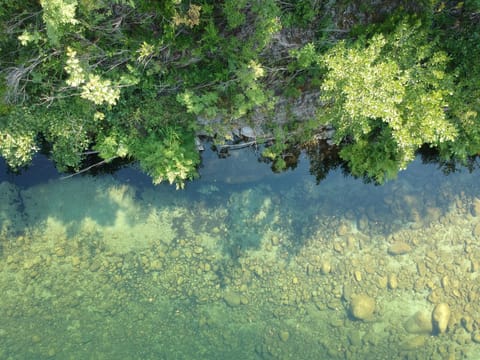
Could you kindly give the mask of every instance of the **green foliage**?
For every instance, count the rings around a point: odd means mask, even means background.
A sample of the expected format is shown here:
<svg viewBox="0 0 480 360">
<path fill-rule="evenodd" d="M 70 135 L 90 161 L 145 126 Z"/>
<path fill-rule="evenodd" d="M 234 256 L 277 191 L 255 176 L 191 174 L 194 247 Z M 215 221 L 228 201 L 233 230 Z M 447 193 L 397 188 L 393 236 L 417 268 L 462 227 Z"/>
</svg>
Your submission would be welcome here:
<svg viewBox="0 0 480 360">
<path fill-rule="evenodd" d="M 249 2 L 245 1 L 226 1 L 218 4 L 213 1 L 210 10 L 205 4 L 201 6 L 209 13 L 222 15 L 226 21 L 218 22 L 216 18 L 210 18 L 195 28 L 195 35 L 200 36 L 199 47 L 191 43 L 191 38 L 183 40 L 194 50 L 187 50 L 200 60 L 184 69 L 176 69 L 175 77 L 181 76 L 184 80 L 186 88 L 176 97 L 180 104 L 184 105 L 189 113 L 209 119 L 222 118 L 225 122 L 247 116 L 255 109 L 261 107 L 269 110 L 274 100 L 273 93 L 265 88 L 263 81 L 267 74 L 261 55 L 269 45 L 274 36 L 282 28 L 279 19 L 279 8 L 274 0 Z M 222 132 L 221 127 L 225 124 L 218 124 L 217 132 Z"/>
<path fill-rule="evenodd" d="M 115 130 L 108 134 L 103 134 L 98 138 L 95 146 L 95 150 L 99 152 L 99 156 L 108 162 L 118 157 L 123 158 L 129 154 L 128 139 L 124 134 L 120 134 Z"/>
<path fill-rule="evenodd" d="M 285 170 L 286 166 L 286 163 L 284 159 L 284 156 L 289 147 L 287 140 L 287 134 L 286 129 L 279 127 L 274 128 L 274 141 L 272 145 L 264 149 L 262 153 L 262 156 L 269 159 L 273 161 L 273 169 L 277 171 Z"/>
<path fill-rule="evenodd" d="M 292 50 L 291 54 L 296 61 L 292 62 L 294 66 L 298 67 L 300 69 L 307 69 L 318 62 L 318 54 L 313 43 L 308 43 L 300 49 Z"/>
<path fill-rule="evenodd" d="M 132 159 L 138 162 L 141 168 L 152 177 L 152 181 L 156 184 L 165 181 L 176 184 L 178 188 L 183 188 L 187 180 L 193 179 L 196 175 L 196 167 L 199 162 L 199 155 L 196 148 L 194 139 L 195 127 L 193 118 L 181 112 L 174 99 L 157 99 L 152 93 L 145 93 L 141 97 L 138 93 L 136 98 L 130 97 L 119 104 L 113 110 L 108 112 L 102 122 L 105 130 L 97 137 L 94 149 L 99 151 L 99 156 L 108 161 L 118 157 Z"/>
<path fill-rule="evenodd" d="M 2 139 L 0 143 L 0 152 L 11 168 L 18 168 L 30 162 L 35 152 L 39 150 L 40 136 L 52 145 L 52 158 L 60 170 L 65 170 L 69 168 L 78 168 L 84 152 L 88 147 L 90 142 L 89 133 L 95 129 L 95 125 L 89 106 L 80 106 L 73 101 L 62 101 L 47 109 L 38 107 L 34 108 L 17 107 L 1 118 L 0 135 Z"/>
<path fill-rule="evenodd" d="M 75 17 L 75 13 L 78 5 L 77 0 L 40 0 L 40 3 L 43 9 L 43 19 L 45 23 L 48 38 L 54 45 L 58 45 L 61 38 L 67 30 L 68 26 L 75 25 L 79 22 Z"/>
<path fill-rule="evenodd" d="M 132 155 L 139 160 L 142 169 L 151 176 L 154 184 L 158 184 L 163 181 L 167 181 L 171 184 L 175 183 L 178 188 L 183 188 L 186 180 L 192 180 L 196 175 L 196 167 L 199 162 L 199 157 L 192 134 L 183 133 L 181 129 L 170 126 L 159 130 L 158 133 L 152 133 L 143 138 L 130 138 L 131 142 L 129 146 Z"/>
<path fill-rule="evenodd" d="M 340 157 L 348 163 L 350 168 L 351 173 L 357 176 L 363 176 L 367 181 L 372 180 L 378 183 L 382 183 L 387 179 L 395 178 L 399 169 L 399 164 L 402 160 L 398 151 L 397 144 L 392 136 L 391 129 L 387 126 L 383 126 L 374 133 L 367 137 L 362 137 L 353 143 L 347 144 L 342 147 L 340 151 Z"/>
<path fill-rule="evenodd" d="M 246 22 L 246 18 L 245 14 L 242 10 L 247 6 L 248 2 L 247 0 L 225 0 L 223 6 L 223 8 L 228 26 L 229 29 L 236 29 L 242 25 Z"/>
<path fill-rule="evenodd" d="M 360 40 L 351 46 L 342 41 L 324 55 L 322 61 L 327 70 L 327 75 L 323 84 L 323 100 L 329 103 L 322 113 L 323 121 L 333 124 L 336 128 L 335 141 L 338 145 L 345 139 L 354 144 L 348 147 L 352 152 L 342 151 L 341 155 L 348 160 L 354 174 L 358 175 L 369 174 L 380 182 L 397 174 L 392 169 L 403 169 L 415 157 L 415 151 L 425 143 L 436 145 L 455 140 L 456 129 L 448 120 L 444 111 L 449 95 L 452 91 L 452 77 L 445 70 L 448 59 L 444 52 L 435 51 L 435 42 L 430 39 L 427 31 L 418 24 L 412 25 L 405 22 L 399 25 L 394 33 L 386 35 L 379 34 L 367 41 Z M 378 154 L 383 149 L 384 155 Z M 392 167 L 392 161 L 397 165 Z"/>
<path fill-rule="evenodd" d="M 455 73 L 455 90 L 452 94 L 447 113 L 455 125 L 458 135 L 455 141 L 450 141 L 439 146 L 442 157 L 447 160 L 454 159 L 466 162 L 469 156 L 474 156 L 480 154 L 480 88 L 479 84 L 480 74 L 480 65 L 478 61 L 480 57 L 480 23 L 477 18 L 480 10 L 480 3 L 476 1 L 466 1 L 461 3 L 444 5 L 437 14 L 437 32 L 441 39 L 440 43 L 442 48 L 451 55 L 452 59 L 450 66 L 451 72 Z"/>
<path fill-rule="evenodd" d="M 25 108 L 16 108 L 6 114 L 3 114 L 0 118 L 0 153 L 4 158 L 9 166 L 16 169 L 31 161 L 34 154 L 38 149 L 36 142 L 36 132 L 31 125 L 32 117 Z"/>
<path fill-rule="evenodd" d="M 264 68 L 258 63 L 252 60 L 247 64 L 244 65 L 237 70 L 236 74 L 238 81 L 238 88 L 241 90 L 236 94 L 232 94 L 233 101 L 232 102 L 232 108 L 231 113 L 234 118 L 239 118 L 245 116 L 250 111 L 262 105 L 267 105 L 265 108 L 271 108 L 271 103 L 267 104 L 268 100 L 272 96 L 271 92 L 266 91 L 258 80 L 266 74 Z"/>
<path fill-rule="evenodd" d="M 288 26 L 300 26 L 305 27 L 313 22 L 320 12 L 320 8 L 321 2 L 313 0 L 297 0 L 293 1 L 286 1 L 282 2 L 282 6 L 284 11 L 285 23 Z"/>
<path fill-rule="evenodd" d="M 202 95 L 195 95 L 191 90 L 187 90 L 182 93 L 177 95 L 177 101 L 186 107 L 188 113 L 194 114 L 200 116 L 204 116 L 209 119 L 213 119 L 217 114 L 218 110 L 216 106 L 218 99 L 218 94 L 213 91 L 206 93 Z"/>
<path fill-rule="evenodd" d="M 86 150 L 96 149 L 105 161 L 120 157 L 138 161 L 157 183 L 161 181 L 177 182 L 181 186 L 194 175 L 199 156 L 193 142 L 199 116 L 207 122 L 202 129 L 223 136 L 254 113 L 271 114 L 277 93 L 298 98 L 306 91 L 321 90 L 325 107 L 318 109 L 318 119 L 293 119 L 285 126 L 272 125 L 277 141 L 263 153 L 273 160 L 277 169 L 287 166 L 288 156 L 296 143 L 308 142 L 321 124 L 333 124 L 336 129 L 336 143 L 342 147 L 341 154 L 355 174 L 369 176 L 379 181 L 392 177 L 412 159 L 416 150 L 425 143 L 439 148 L 444 157 L 466 157 L 480 152 L 479 99 L 480 58 L 479 2 L 410 1 L 385 3 L 341 1 L 211 0 L 170 0 L 155 2 L 144 0 L 62 0 L 20 1 L 0 0 L 0 55 L 2 82 L 0 86 L 0 153 L 13 168 L 29 162 L 43 140 L 49 143 L 52 157 L 60 169 L 80 169 Z M 343 23 L 353 27 L 353 32 L 342 28 Z"/>
</svg>

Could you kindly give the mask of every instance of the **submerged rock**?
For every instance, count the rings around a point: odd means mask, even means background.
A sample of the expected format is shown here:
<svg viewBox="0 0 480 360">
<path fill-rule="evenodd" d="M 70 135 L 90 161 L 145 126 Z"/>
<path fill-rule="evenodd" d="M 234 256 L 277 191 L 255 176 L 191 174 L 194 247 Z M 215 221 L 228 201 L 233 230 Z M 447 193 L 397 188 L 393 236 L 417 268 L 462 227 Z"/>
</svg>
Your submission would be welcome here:
<svg viewBox="0 0 480 360">
<path fill-rule="evenodd" d="M 227 291 L 224 295 L 224 297 L 223 298 L 227 305 L 231 307 L 235 307 L 241 305 L 242 301 L 241 295 L 233 291 Z"/>
<path fill-rule="evenodd" d="M 451 313 L 449 306 L 447 303 L 439 303 L 434 309 L 432 315 L 432 321 L 434 328 L 434 330 L 438 333 L 445 333 L 447 328 Z"/>
<path fill-rule="evenodd" d="M 354 318 L 358 320 L 372 320 L 376 305 L 375 299 L 365 294 L 359 294 L 353 296 L 351 300 L 350 307 L 350 311 Z"/>
<path fill-rule="evenodd" d="M 480 199 L 478 198 L 474 198 L 471 210 L 472 214 L 472 215 L 477 217 L 480 216 Z"/>
<path fill-rule="evenodd" d="M 290 336 L 289 332 L 287 331 L 281 331 L 279 334 L 280 339 L 284 342 L 288 341 L 288 340 Z"/>
<path fill-rule="evenodd" d="M 240 133 L 243 136 L 247 138 L 252 139 L 256 137 L 255 131 L 250 127 L 249 126 L 245 126 L 241 128 Z"/>
<path fill-rule="evenodd" d="M 480 223 L 479 223 L 475 225 L 473 229 L 473 234 L 476 238 L 480 238 Z"/>
<path fill-rule="evenodd" d="M 478 330 L 472 333 L 472 341 L 476 343 L 479 343 L 480 345 L 480 331 Z"/>
<path fill-rule="evenodd" d="M 327 260 L 323 262 L 322 262 L 320 270 L 322 274 L 326 275 L 330 273 L 332 269 L 332 267 L 331 263 Z"/>
<path fill-rule="evenodd" d="M 424 346 L 426 341 L 425 335 L 424 337 L 420 335 L 418 336 L 408 338 L 405 340 L 400 344 L 400 348 L 403 350 L 409 351 L 418 349 Z"/>
<path fill-rule="evenodd" d="M 393 243 L 392 243 L 388 249 L 388 253 L 391 255 L 401 255 L 409 253 L 412 249 L 410 245 L 407 243 L 401 241 L 397 241 Z"/>
<path fill-rule="evenodd" d="M 430 314 L 424 311 L 418 311 L 413 315 L 405 321 L 404 327 L 407 332 L 411 334 L 430 334 L 433 329 L 432 322 Z"/>
</svg>

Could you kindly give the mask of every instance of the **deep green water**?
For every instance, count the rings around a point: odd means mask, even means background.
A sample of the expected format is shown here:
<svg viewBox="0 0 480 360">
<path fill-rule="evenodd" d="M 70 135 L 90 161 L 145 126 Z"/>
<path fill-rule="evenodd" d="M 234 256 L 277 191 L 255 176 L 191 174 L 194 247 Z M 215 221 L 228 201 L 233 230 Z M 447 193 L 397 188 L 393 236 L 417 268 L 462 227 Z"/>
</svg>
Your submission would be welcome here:
<svg viewBox="0 0 480 360">
<path fill-rule="evenodd" d="M 62 180 L 46 167 L 16 177 L 2 173 L 0 187 L 0 359 L 450 359 L 480 359 L 480 233 L 480 185 L 477 172 L 470 173 L 464 169 L 445 177 L 434 165 L 415 163 L 397 179 L 382 186 L 367 185 L 333 170 L 318 186 L 308 171 L 308 165 L 303 158 L 295 171 L 275 175 L 248 150 L 236 153 L 228 160 L 206 160 L 202 179 L 188 185 L 186 191 L 176 191 L 171 186 L 150 186 L 147 178 L 128 168 L 110 175 L 78 176 Z M 432 312 L 439 303 L 447 304 L 451 314 L 445 332 L 432 322 Z M 364 319 L 355 318 L 354 304 L 366 298 Z M 394 255 L 395 247 L 406 254 Z"/>
</svg>

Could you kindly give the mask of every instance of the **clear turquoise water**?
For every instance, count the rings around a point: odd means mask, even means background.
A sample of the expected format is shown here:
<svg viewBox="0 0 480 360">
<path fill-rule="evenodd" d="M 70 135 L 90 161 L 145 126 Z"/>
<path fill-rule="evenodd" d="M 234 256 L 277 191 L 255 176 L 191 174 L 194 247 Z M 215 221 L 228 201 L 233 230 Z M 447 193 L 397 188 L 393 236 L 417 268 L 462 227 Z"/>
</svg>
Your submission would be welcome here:
<svg viewBox="0 0 480 360">
<path fill-rule="evenodd" d="M 44 170 L 42 180 L 33 185 L 30 171 L 19 177 L 0 174 L 0 359 L 480 359 L 480 290 L 480 186 L 477 172 L 460 171 L 445 177 L 434 165 L 414 164 L 396 180 L 379 187 L 344 176 L 340 170 L 333 171 L 317 186 L 308 169 L 308 162 L 303 158 L 296 170 L 273 176 L 266 164 L 259 163 L 248 149 L 227 160 L 205 159 L 202 179 L 188 185 L 186 191 L 176 191 L 171 186 L 150 186 L 147 178 L 131 169 L 94 177 L 80 176 L 62 180 L 51 170 Z M 446 330 L 414 331 L 405 324 L 420 310 L 430 323 L 432 311 L 438 303 L 447 303 L 451 313 Z M 375 309 L 364 319 L 355 318 L 352 304 L 359 293 L 373 299 Z M 407 248 L 405 255 L 391 255 L 393 243 Z"/>
</svg>

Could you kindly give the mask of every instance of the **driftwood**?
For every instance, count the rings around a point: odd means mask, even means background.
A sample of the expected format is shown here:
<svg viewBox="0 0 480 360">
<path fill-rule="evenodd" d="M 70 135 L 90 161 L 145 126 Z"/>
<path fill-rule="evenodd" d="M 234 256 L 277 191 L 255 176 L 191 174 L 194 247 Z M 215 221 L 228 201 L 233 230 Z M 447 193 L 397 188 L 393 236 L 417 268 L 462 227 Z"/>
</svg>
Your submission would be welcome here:
<svg viewBox="0 0 480 360">
<path fill-rule="evenodd" d="M 223 150 L 236 150 L 251 146 L 258 145 L 258 143 L 257 139 L 254 139 L 254 140 L 247 142 L 240 143 L 236 144 L 227 144 L 219 145 L 217 146 L 220 151 Z M 274 140 L 273 136 L 268 138 L 261 138 L 262 142 L 274 141 L 272 140 Z"/>
<path fill-rule="evenodd" d="M 61 177 L 60 179 L 63 180 L 67 179 L 80 174 L 86 172 L 95 167 L 100 166 L 109 162 L 118 157 L 111 157 L 113 158 L 106 159 L 94 164 L 89 166 L 74 173 L 66 176 Z"/>
</svg>

